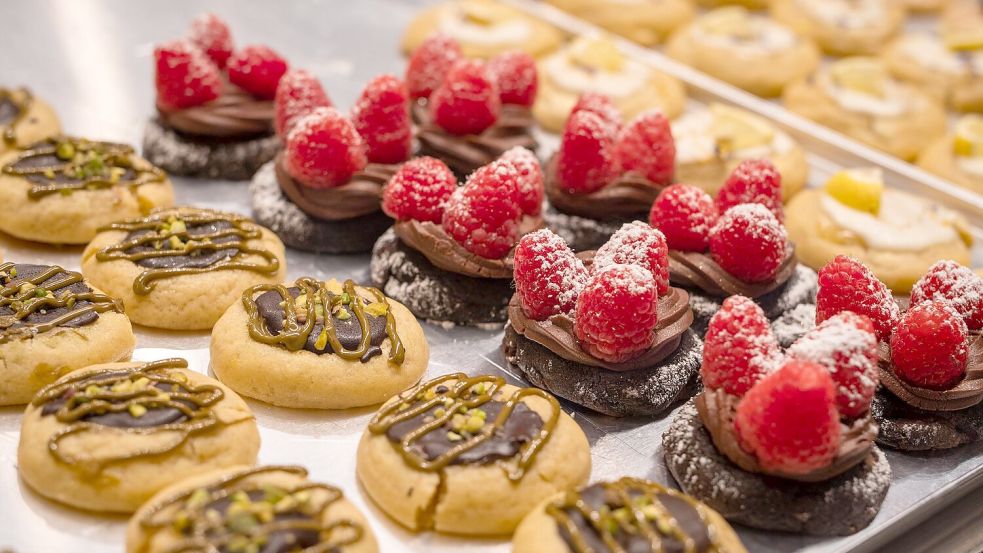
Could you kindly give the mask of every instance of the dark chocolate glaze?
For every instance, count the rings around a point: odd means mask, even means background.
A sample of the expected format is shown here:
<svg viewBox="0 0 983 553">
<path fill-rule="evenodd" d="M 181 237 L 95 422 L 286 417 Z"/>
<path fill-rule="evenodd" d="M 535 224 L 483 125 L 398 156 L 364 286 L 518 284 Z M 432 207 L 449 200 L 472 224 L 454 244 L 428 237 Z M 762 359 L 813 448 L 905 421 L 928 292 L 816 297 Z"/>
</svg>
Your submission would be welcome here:
<svg viewBox="0 0 983 553">
<path fill-rule="evenodd" d="M 156 256 L 146 257 L 135 262 L 138 266 L 160 269 L 185 268 L 206 268 L 222 260 L 231 258 L 240 251 L 234 247 L 224 249 L 198 250 L 189 255 L 167 256 Z M 190 238 L 212 234 L 232 229 L 233 225 L 227 221 L 213 221 L 205 224 L 193 225 L 188 225 L 187 233 Z M 124 251 L 128 255 L 159 251 L 152 243 L 144 243 Z M 155 233 L 155 229 L 141 229 L 129 233 L 123 240 L 128 241 Z M 215 244 L 235 242 L 237 236 L 229 235 L 210 240 Z M 164 243 L 163 248 L 171 249 Z"/>
<path fill-rule="evenodd" d="M 74 303 L 73 309 L 63 306 L 34 311 L 7 328 L 17 328 L 21 326 L 48 323 L 66 314 L 92 304 L 86 300 L 81 300 Z M 78 295 L 93 292 L 82 280 L 66 286 L 60 286 L 61 282 L 66 280 L 68 276 L 67 272 L 63 271 L 43 280 L 37 285 L 47 290 L 57 290 L 59 294 L 66 292 Z M 17 287 L 22 283 L 47 271 L 52 266 L 28 264 L 13 264 L 13 268 L 17 270 L 17 276 L 8 283 L 4 283 L 4 288 Z M 86 312 L 57 326 L 76 328 L 90 324 L 98 319 L 98 314 L 94 312 Z M 0 320 L 6 317 L 15 315 L 16 311 L 8 304 L 0 301 Z"/>
<path fill-rule="evenodd" d="M 266 542 L 258 553 L 288 553 L 314 546 L 320 543 L 320 535 L 316 527 L 308 528 L 301 526 L 270 532 L 266 537 Z M 292 510 L 274 514 L 272 522 L 301 522 L 313 525 L 317 524 L 313 517 L 300 511 Z M 205 507 L 205 511 L 213 510 L 219 513 L 225 519 L 233 502 L 231 496 L 225 496 L 209 503 Z M 259 488 L 243 492 L 253 501 L 261 501 L 267 493 Z M 233 553 L 228 547 L 223 547 L 219 550 L 223 553 Z"/>
</svg>

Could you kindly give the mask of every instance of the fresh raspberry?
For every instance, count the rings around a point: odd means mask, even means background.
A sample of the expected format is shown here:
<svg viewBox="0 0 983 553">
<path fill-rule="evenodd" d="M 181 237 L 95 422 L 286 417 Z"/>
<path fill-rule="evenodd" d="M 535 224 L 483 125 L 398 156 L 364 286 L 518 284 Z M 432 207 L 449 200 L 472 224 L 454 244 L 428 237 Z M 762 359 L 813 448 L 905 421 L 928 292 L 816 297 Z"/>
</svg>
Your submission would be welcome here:
<svg viewBox="0 0 983 553">
<path fill-rule="evenodd" d="M 621 128 L 623 124 L 622 118 L 620 112 L 610 99 L 609 97 L 603 94 L 594 92 L 585 92 L 580 97 L 571 112 L 571 115 L 579 111 L 589 111 L 597 114 L 613 128 L 615 132 Z"/>
<path fill-rule="evenodd" d="M 797 340 L 788 350 L 789 357 L 810 361 L 825 367 L 830 373 L 836 385 L 836 401 L 840 415 L 849 418 L 859 417 L 868 411 L 878 382 L 878 343 L 873 324 L 868 317 L 848 311 L 843 311 L 824 321 L 815 328 Z"/>
<path fill-rule="evenodd" d="M 321 107 L 331 107 L 332 103 L 318 79 L 305 70 L 292 70 L 285 74 L 278 84 L 274 100 L 275 114 L 275 129 L 278 136 L 285 137 L 296 121 L 316 108 Z"/>
<path fill-rule="evenodd" d="M 440 160 L 430 157 L 419 157 L 411 160 L 402 165 L 383 190 L 382 208 L 389 216 L 401 221 L 410 220 L 429 221 L 440 225 L 444 210 L 451 195 L 457 187 L 457 180 L 452 171 Z"/>
<path fill-rule="evenodd" d="M 609 240 L 596 251 L 593 263 L 594 271 L 615 264 L 634 264 L 648 269 L 656 281 L 658 294 L 662 296 L 669 291 L 669 272 L 668 247 L 664 235 L 658 230 L 638 220 L 623 225 Z"/>
<path fill-rule="evenodd" d="M 670 249 L 684 251 L 704 252 L 708 249 L 710 229 L 715 225 L 718 214 L 712 198 L 701 189 L 683 184 L 674 184 L 663 189 L 654 202 L 649 215 L 649 221 L 652 226 L 662 231 L 665 236 Z"/>
<path fill-rule="evenodd" d="M 816 301 L 816 320 L 817 324 L 843 311 L 849 311 L 866 316 L 872 321 L 879 340 L 887 341 L 899 318 L 899 308 L 888 288 L 874 276 L 868 268 L 855 259 L 844 255 L 839 255 L 821 269 L 818 274 L 818 291 Z"/>
<path fill-rule="evenodd" d="M 964 320 L 970 330 L 980 330 L 983 326 L 983 278 L 970 269 L 951 260 L 942 260 L 935 263 L 921 279 L 914 286 L 911 293 L 911 304 L 917 304 L 927 300 L 947 301 Z"/>
<path fill-rule="evenodd" d="M 428 98 L 438 88 L 453 65 L 459 60 L 463 58 L 462 50 L 458 41 L 444 34 L 437 34 L 427 39 L 414 51 L 409 60 L 406 73 L 406 85 L 412 98 Z"/>
<path fill-rule="evenodd" d="M 593 273 L 576 300 L 574 331 L 584 350 L 595 357 L 610 362 L 622 362 L 638 356 L 650 348 L 653 340 L 653 332 L 658 322 L 657 304 L 658 294 L 655 281 L 647 269 L 636 265 L 625 265 L 615 264 Z"/>
<path fill-rule="evenodd" d="M 501 104 L 497 87 L 488 72 L 484 64 L 478 61 L 460 60 L 454 64 L 439 87 L 431 94 L 429 106 L 435 123 L 449 133 L 456 135 L 479 134 L 494 124 L 499 116 Z"/>
<path fill-rule="evenodd" d="M 510 104 L 531 107 L 535 100 L 538 87 L 538 75 L 534 59 L 528 53 L 516 51 L 503 53 L 491 59 L 488 63 L 488 70 L 497 83 L 502 104 Z"/>
<path fill-rule="evenodd" d="M 729 273 L 746 282 L 766 282 L 774 276 L 786 258 L 788 243 L 786 230 L 767 208 L 759 204 L 741 204 L 730 209 L 720 217 L 710 232 L 709 245 L 710 254 L 717 263 Z"/>
<path fill-rule="evenodd" d="M 224 68 L 234 49 L 234 44 L 229 27 L 223 20 L 213 13 L 203 13 L 196 17 L 191 23 L 189 35 L 189 39 L 200 49 L 220 68 Z"/>
<path fill-rule="evenodd" d="M 545 320 L 554 315 L 561 314 L 570 314 L 574 311 L 577 297 L 586 284 L 589 273 L 582 261 L 576 257 L 564 240 L 548 229 L 542 229 L 523 236 L 516 247 L 514 257 L 514 276 L 516 289 L 524 312 L 527 316 L 535 320 Z"/>
<path fill-rule="evenodd" d="M 518 191 L 519 195 L 519 206 L 524 214 L 532 216 L 540 215 L 544 194 L 544 178 L 538 158 L 529 150 L 519 146 L 515 146 L 507 151 L 498 158 L 513 165 L 519 173 Z"/>
<path fill-rule="evenodd" d="M 335 109 L 330 107 L 318 108 L 298 121 L 287 137 L 284 156 L 285 168 L 289 174 L 306 186 L 317 189 L 332 188 L 348 182 L 353 174 L 364 168 L 366 164 L 365 147 L 353 124 L 343 115 Z"/>
<path fill-rule="evenodd" d="M 725 213 L 729 208 L 744 203 L 759 203 L 770 209 L 779 222 L 783 222 L 784 218 L 781 190 L 781 175 L 771 162 L 766 159 L 751 159 L 740 162 L 727 179 L 717 194 L 715 202 L 719 213 Z"/>
<path fill-rule="evenodd" d="M 638 116 L 620 131 L 613 153 L 617 173 L 625 173 L 631 171 L 639 173 L 655 185 L 669 185 L 672 181 L 675 164 L 675 146 L 668 118 L 660 110 L 651 110 Z"/>
<path fill-rule="evenodd" d="M 269 47 L 260 45 L 250 45 L 234 53 L 228 61 L 227 67 L 229 80 L 252 95 L 260 99 L 270 100 L 274 99 L 279 81 L 287 71 L 288 67 L 287 61 Z"/>
<path fill-rule="evenodd" d="M 155 47 L 157 104 L 165 108 L 182 109 L 206 103 L 218 97 L 223 86 L 219 70 L 204 53 L 188 41 L 175 41 Z"/>
<path fill-rule="evenodd" d="M 902 380 L 917 387 L 939 390 L 945 390 L 957 384 L 965 375 L 968 358 L 968 329 L 962 318 L 947 302 L 929 300 L 915 305 L 903 314 L 890 339 L 891 355 L 895 374 Z"/>
<path fill-rule="evenodd" d="M 711 389 L 722 389 L 729 394 L 741 397 L 763 377 L 777 367 L 782 359 L 781 350 L 763 310 L 752 300 L 743 296 L 735 295 L 725 299 L 720 310 L 711 318 L 704 341 L 701 375 L 704 385 Z"/>
<path fill-rule="evenodd" d="M 465 186 L 458 188 L 449 199 L 442 221 L 443 229 L 456 241 L 469 251 L 484 258 L 503 259 L 513 247 L 518 236 L 518 223 L 522 215 L 517 203 L 519 174 L 512 164 L 498 160 L 476 170 L 468 179 Z"/>
<path fill-rule="evenodd" d="M 613 128 L 593 111 L 577 111 L 568 118 L 556 159 L 556 170 L 559 186 L 568 192 L 584 194 L 598 190 L 608 184 L 613 175 L 612 152 L 615 138 Z"/>
<path fill-rule="evenodd" d="M 412 146 L 412 126 L 409 113 L 408 94 L 404 85 L 399 79 L 390 75 L 380 75 L 371 80 L 352 109 L 352 122 L 366 143 L 368 160 L 373 163 L 394 164 L 402 162 L 410 157 Z"/>
<path fill-rule="evenodd" d="M 840 418 L 835 406 L 835 389 L 833 380 L 828 371 L 818 364 L 798 359 L 789 359 L 777 370 L 767 375 L 748 391 L 738 406 L 735 422 L 735 429 L 742 447 L 754 455 L 764 469 L 792 474 L 805 474 L 829 465 L 839 450 L 841 439 Z"/>
</svg>

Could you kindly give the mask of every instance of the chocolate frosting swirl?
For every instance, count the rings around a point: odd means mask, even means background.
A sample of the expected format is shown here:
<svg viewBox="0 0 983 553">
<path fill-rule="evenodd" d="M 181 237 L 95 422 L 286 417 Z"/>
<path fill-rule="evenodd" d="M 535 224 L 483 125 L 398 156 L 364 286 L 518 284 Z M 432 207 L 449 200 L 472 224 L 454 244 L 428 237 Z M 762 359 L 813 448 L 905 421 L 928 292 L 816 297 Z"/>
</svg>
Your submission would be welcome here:
<svg viewBox="0 0 983 553">
<path fill-rule="evenodd" d="M 185 134 L 203 137 L 225 139 L 243 139 L 272 134 L 273 130 L 274 108 L 272 101 L 258 99 L 230 83 L 226 83 L 222 93 L 218 98 L 204 104 L 183 109 L 173 109 L 157 104 L 159 119 L 164 126 Z"/>
<path fill-rule="evenodd" d="M 582 194 L 575 194 L 565 191 L 560 185 L 556 175 L 557 156 L 553 155 L 547 163 L 545 174 L 545 192 L 551 204 L 559 211 L 563 213 L 599 220 L 639 217 L 645 219 L 659 193 L 664 187 L 655 184 L 637 172 L 632 171 L 619 176 L 602 188 L 593 192 Z"/>
<path fill-rule="evenodd" d="M 377 212 L 381 209 L 381 201 L 383 189 L 386 184 L 398 170 L 400 165 L 394 165 L 370 163 L 361 171 L 353 175 L 349 182 L 334 188 L 317 189 L 308 187 L 300 183 L 289 174 L 283 164 L 283 156 L 281 152 L 275 160 L 275 175 L 280 188 L 290 201 L 306 214 L 314 218 L 327 221 L 338 221 L 351 219 Z"/>
<path fill-rule="evenodd" d="M 841 444 L 836 456 L 829 465 L 803 474 L 793 474 L 767 469 L 761 466 L 755 456 L 746 452 L 739 444 L 734 425 L 737 409 L 741 399 L 722 390 L 706 389 L 694 398 L 697 410 L 717 449 L 744 471 L 804 482 L 819 482 L 828 480 L 845 472 L 862 462 L 870 453 L 878 428 L 869 413 L 852 421 L 841 422 Z"/>
<path fill-rule="evenodd" d="M 794 251 L 794 247 L 790 247 L 784 261 L 770 281 L 759 283 L 751 283 L 745 282 L 730 274 L 705 253 L 670 250 L 669 255 L 670 282 L 675 285 L 696 288 L 714 296 L 723 297 L 734 295 L 741 295 L 751 298 L 761 297 L 777 289 L 792 277 L 798 264 Z"/>
<path fill-rule="evenodd" d="M 926 389 L 909 384 L 900 379 L 894 372 L 889 344 L 881 342 L 879 350 L 879 372 L 882 385 L 905 403 L 919 409 L 930 411 L 955 411 L 969 408 L 983 401 L 983 334 L 976 334 L 971 336 L 966 374 L 962 380 L 954 386 L 945 390 Z"/>
</svg>

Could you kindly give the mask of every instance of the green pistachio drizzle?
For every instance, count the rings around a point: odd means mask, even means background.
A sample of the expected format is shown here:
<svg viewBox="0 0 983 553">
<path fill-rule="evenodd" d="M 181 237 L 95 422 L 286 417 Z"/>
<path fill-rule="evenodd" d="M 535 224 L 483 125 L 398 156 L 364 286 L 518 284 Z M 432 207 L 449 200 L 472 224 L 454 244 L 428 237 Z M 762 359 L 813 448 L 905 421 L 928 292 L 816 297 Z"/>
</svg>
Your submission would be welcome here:
<svg viewBox="0 0 983 553">
<path fill-rule="evenodd" d="M 5 125 L 0 126 L 4 143 L 8 145 L 15 145 L 17 141 L 16 126 L 25 119 L 33 101 L 33 94 L 27 88 L 20 88 L 15 91 L 7 88 L 0 88 L 0 102 L 5 101 L 9 101 L 16 106 L 18 112 L 14 119 Z"/>
</svg>

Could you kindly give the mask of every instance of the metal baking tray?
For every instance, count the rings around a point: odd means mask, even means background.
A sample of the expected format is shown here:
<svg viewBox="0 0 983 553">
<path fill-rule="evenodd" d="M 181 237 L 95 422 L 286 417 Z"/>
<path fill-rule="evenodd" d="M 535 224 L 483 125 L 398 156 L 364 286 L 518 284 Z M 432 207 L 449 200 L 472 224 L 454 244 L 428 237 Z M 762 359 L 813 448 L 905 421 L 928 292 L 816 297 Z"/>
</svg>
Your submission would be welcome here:
<svg viewBox="0 0 983 553">
<path fill-rule="evenodd" d="M 151 45 L 180 35 L 198 11 L 212 10 L 227 18 L 239 43 L 263 42 L 280 51 L 297 66 L 307 68 L 320 77 L 336 105 L 349 107 L 366 81 L 380 72 L 402 73 L 404 64 L 397 47 L 403 29 L 418 9 L 429 2 L 419 0 L 301 1 L 277 4 L 274 9 L 261 0 L 220 0 L 194 3 L 117 2 L 109 9 L 95 2 L 25 2 L 0 4 L 0 19 L 6 23 L 5 42 L 14 53 L 0 60 L 4 83 L 28 85 L 55 106 L 69 132 L 139 144 L 144 122 L 153 110 Z M 358 485 L 354 473 L 356 443 L 374 409 L 323 411 L 288 410 L 249 400 L 259 422 L 262 444 L 259 462 L 304 464 L 316 479 L 336 484 L 367 514 L 384 552 L 504 552 L 510 550 L 507 539 L 472 540 L 406 532 L 371 504 Z M 869 551 L 964 491 L 983 483 L 983 443 L 939 455 L 911 456 L 889 453 L 895 479 L 881 511 L 869 529 L 848 538 L 822 539 L 738 529 L 750 551 Z M 59 506 L 28 490 L 16 475 L 16 451 L 22 408 L 0 408 L 0 548 L 25 553 L 80 551 L 92 553 L 121 551 L 126 517 L 95 515 Z M 618 419 L 585 412 L 566 403 L 565 407 L 582 426 L 592 446 L 593 481 L 631 475 L 672 483 L 662 458 L 661 436 L 672 414 L 656 419 Z M 502 332 L 424 325 L 432 352 L 427 378 L 454 371 L 503 374 L 515 384 L 522 381 L 505 367 L 499 349 Z M 836 136 L 827 144 L 828 130 L 811 137 L 809 127 L 795 135 L 811 153 L 814 182 L 820 182 L 840 165 L 881 164 L 892 184 L 909 184 L 927 193 L 939 185 L 921 174 L 901 171 L 891 159 L 880 158 Z M 136 327 L 138 360 L 177 356 L 188 359 L 192 369 L 208 373 L 208 334 L 199 332 L 165 332 Z M 245 183 L 194 181 L 174 178 L 179 203 L 216 207 L 249 213 Z M 368 256 L 318 256 L 289 250 L 288 276 L 304 276 L 367 279 Z M 55 263 L 77 270 L 81 248 L 52 248 L 0 236 L 0 246 L 6 259 Z M 789 129 L 788 117 L 782 110 L 761 110 L 713 82 L 686 79 L 695 102 L 722 99 L 763 113 Z"/>
</svg>

